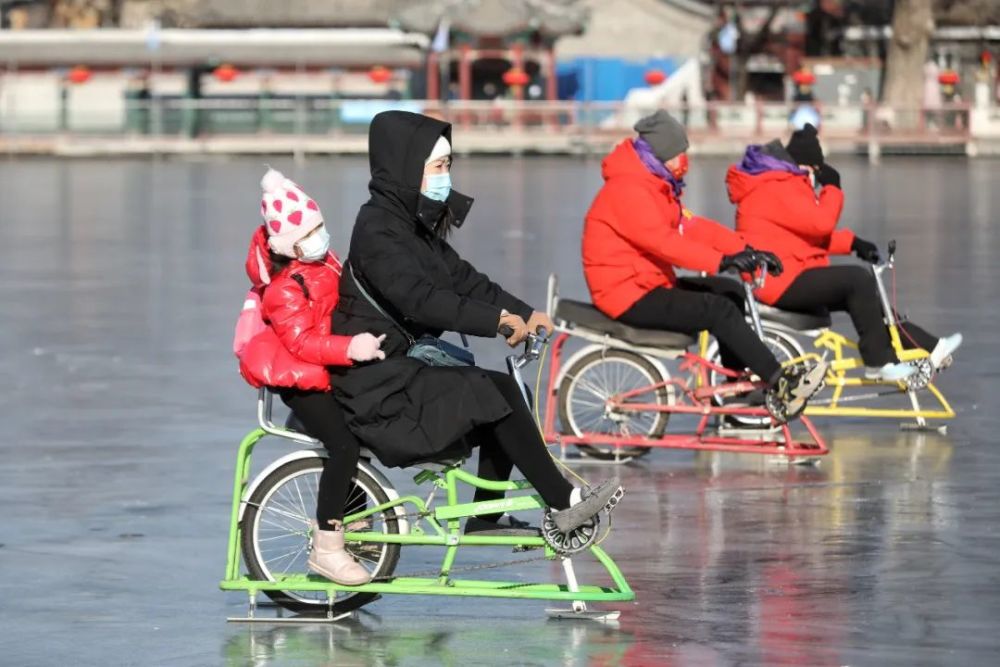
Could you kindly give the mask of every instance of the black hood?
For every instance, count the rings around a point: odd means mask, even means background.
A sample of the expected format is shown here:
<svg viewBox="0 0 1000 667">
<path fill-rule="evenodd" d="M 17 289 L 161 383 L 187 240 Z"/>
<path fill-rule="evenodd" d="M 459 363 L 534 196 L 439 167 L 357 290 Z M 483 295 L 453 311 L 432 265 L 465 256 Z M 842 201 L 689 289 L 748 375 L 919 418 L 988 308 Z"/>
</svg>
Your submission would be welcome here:
<svg viewBox="0 0 1000 667">
<path fill-rule="evenodd" d="M 451 143 L 451 124 L 420 114 L 403 111 L 386 111 L 375 115 L 369 129 L 369 155 L 371 175 L 370 191 L 378 204 L 390 207 L 409 218 L 417 220 L 433 230 L 446 211 L 450 210 L 452 218 L 451 224 L 460 227 L 472 205 L 472 199 L 452 190 L 447 202 L 438 202 L 421 195 L 420 188 L 426 159 L 439 137 L 443 136 Z"/>
</svg>

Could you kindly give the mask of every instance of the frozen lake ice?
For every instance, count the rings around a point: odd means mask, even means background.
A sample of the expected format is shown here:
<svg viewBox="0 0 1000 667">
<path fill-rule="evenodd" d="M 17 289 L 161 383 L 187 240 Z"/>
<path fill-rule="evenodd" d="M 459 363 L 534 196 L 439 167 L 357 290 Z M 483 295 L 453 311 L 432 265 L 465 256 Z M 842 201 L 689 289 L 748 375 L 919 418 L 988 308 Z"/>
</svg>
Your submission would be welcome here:
<svg viewBox="0 0 1000 667">
<path fill-rule="evenodd" d="M 769 465 L 762 458 L 660 451 L 620 470 L 628 495 L 617 513 L 608 547 L 638 594 L 616 627 L 544 621 L 544 603 L 415 597 L 381 599 L 351 621 L 328 626 L 246 626 L 224 621 L 245 611 L 244 596 L 220 591 L 236 445 L 254 423 L 254 392 L 240 380 L 230 349 L 232 330 L 247 285 L 242 266 L 249 235 L 257 224 L 262 160 L 0 160 L 0 400 L 6 434 L 0 441 L 1 665 L 383 665 L 498 664 L 855 665 L 993 663 L 1000 648 L 1000 478 L 997 332 L 1000 328 L 1000 180 L 995 162 L 945 158 L 889 158 L 878 168 L 856 159 L 839 159 L 847 200 L 843 221 L 871 240 L 898 239 L 898 302 L 912 318 L 938 334 L 961 329 L 967 341 L 940 384 L 958 412 L 946 435 L 901 432 L 896 421 L 816 419 L 833 451 L 816 469 Z M 576 158 L 458 158 L 454 170 L 455 188 L 478 198 L 472 214 L 453 242 L 478 267 L 533 304 L 544 304 L 546 274 L 559 272 L 564 296 L 586 296 L 578 255 L 582 217 L 600 183 L 599 161 Z M 303 165 L 271 159 L 318 200 L 342 256 L 357 208 L 366 199 L 367 163 L 363 158 L 313 158 Z M 685 202 L 694 212 L 732 223 L 723 183 L 726 161 L 694 157 Z M 499 342 L 476 341 L 481 361 L 498 368 L 506 351 Z M 257 455 L 262 461 L 289 448 L 272 442 Z M 428 562 L 406 557 L 398 570 L 425 569 Z M 583 466 L 581 474 L 601 478 L 609 469 Z M 536 575 L 558 574 L 545 564 L 529 566 Z M 391 477 L 406 489 L 410 475 L 395 471 Z"/>
</svg>

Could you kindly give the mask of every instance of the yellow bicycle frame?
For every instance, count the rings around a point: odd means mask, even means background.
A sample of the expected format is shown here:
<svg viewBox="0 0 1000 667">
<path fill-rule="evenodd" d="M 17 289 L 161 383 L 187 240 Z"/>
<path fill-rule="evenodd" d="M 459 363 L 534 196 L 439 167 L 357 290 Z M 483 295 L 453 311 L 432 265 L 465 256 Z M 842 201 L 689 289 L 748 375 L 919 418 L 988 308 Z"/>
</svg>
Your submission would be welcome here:
<svg viewBox="0 0 1000 667">
<path fill-rule="evenodd" d="M 825 354 L 813 352 L 783 363 L 787 365 L 809 360 L 816 361 L 825 356 L 829 364 L 826 380 L 827 389 L 832 388 L 833 394 L 826 405 L 808 405 L 804 414 L 812 416 L 827 416 L 914 419 L 919 427 L 925 427 L 927 419 L 952 419 L 956 414 L 941 391 L 931 382 L 925 389 L 935 398 L 936 406 L 930 409 L 922 407 L 916 391 L 908 390 L 903 382 L 888 382 L 866 379 L 863 375 L 864 366 L 860 358 L 849 351 L 858 349 L 857 343 L 830 329 L 823 329 L 813 340 L 813 346 L 825 351 Z M 875 387 L 879 386 L 895 388 L 909 396 L 911 408 L 882 408 L 851 405 L 844 397 L 844 389 L 852 387 Z M 901 362 L 912 362 L 928 358 L 929 354 L 925 349 L 904 349 L 898 326 L 893 322 L 888 327 L 893 348 Z M 707 331 L 702 331 L 699 336 L 699 354 L 704 357 L 708 354 L 711 338 Z"/>
<path fill-rule="evenodd" d="M 822 416 L 865 417 L 915 419 L 920 426 L 925 426 L 926 419 L 949 419 L 955 417 L 955 413 L 940 390 L 931 382 L 925 388 L 937 402 L 936 408 L 928 409 L 921 406 L 916 391 L 908 390 L 903 382 L 887 382 L 867 379 L 862 376 L 864 365 L 857 355 L 845 354 L 845 350 L 857 350 L 857 344 L 836 332 L 826 328 L 813 341 L 814 347 L 828 351 L 826 356 L 830 365 L 826 379 L 827 386 L 834 390 L 828 405 L 809 405 L 805 411 L 807 415 Z M 908 393 L 912 408 L 889 408 L 857 407 L 842 404 L 846 387 L 895 387 L 902 393 Z M 892 323 L 888 327 L 893 348 L 901 362 L 913 362 L 929 358 L 929 353 L 922 349 L 904 349 L 898 327 Z M 787 363 L 793 363 L 808 358 L 819 359 L 821 354 L 811 353 Z"/>
<path fill-rule="evenodd" d="M 804 412 L 810 416 L 829 416 L 914 419 L 918 428 L 927 428 L 927 419 L 951 419 L 956 415 L 941 391 L 931 382 L 925 388 L 934 398 L 937 404 L 933 409 L 924 408 L 920 403 L 917 390 L 911 390 L 902 382 L 887 382 L 864 378 L 864 365 L 859 356 L 849 352 L 858 349 L 857 343 L 830 329 L 822 329 L 813 340 L 813 346 L 824 352 L 811 352 L 787 361 L 782 365 L 788 365 L 808 360 L 815 361 L 825 358 L 829 364 L 826 380 L 827 389 L 832 388 L 833 395 L 819 404 L 811 402 Z M 916 362 L 929 358 L 929 352 L 920 348 L 910 349 L 904 348 L 894 310 L 882 280 L 882 272 L 894 269 L 895 241 L 889 244 L 887 262 L 873 267 L 873 275 L 893 348 L 900 362 Z M 845 389 L 860 387 L 892 387 L 900 393 L 907 394 L 911 405 L 910 409 L 900 408 L 856 407 L 855 403 L 860 400 L 861 396 L 844 396 Z M 743 283 L 750 322 L 755 331 L 763 337 L 765 333 L 752 289 L 762 287 L 767 271 L 763 270 L 755 278 L 753 284 Z M 710 334 L 703 330 L 698 337 L 699 355 L 707 359 L 710 345 Z M 780 326 L 780 332 L 790 337 L 798 332 Z"/>
</svg>

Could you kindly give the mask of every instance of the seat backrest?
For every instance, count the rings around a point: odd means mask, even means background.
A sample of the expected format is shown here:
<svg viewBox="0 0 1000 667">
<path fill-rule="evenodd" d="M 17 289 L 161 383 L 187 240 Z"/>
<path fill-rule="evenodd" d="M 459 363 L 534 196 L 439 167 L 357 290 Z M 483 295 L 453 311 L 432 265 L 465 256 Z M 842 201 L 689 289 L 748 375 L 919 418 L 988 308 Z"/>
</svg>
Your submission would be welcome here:
<svg viewBox="0 0 1000 667">
<path fill-rule="evenodd" d="M 550 273 L 548 277 L 547 292 L 547 298 L 546 303 L 547 309 L 546 311 L 549 316 L 554 318 L 558 304 L 559 295 L 558 288 L 558 276 L 554 273 Z"/>
<path fill-rule="evenodd" d="M 276 426 L 272 421 L 273 393 L 268 388 L 262 387 L 258 393 L 258 400 L 257 415 L 258 425 L 262 430 L 271 435 L 292 440 L 299 443 L 313 446 L 320 444 L 319 441 L 303 433 L 288 428 Z"/>
<path fill-rule="evenodd" d="M 296 425 L 301 423 L 293 413 L 289 416 L 285 426 L 276 426 L 272 420 L 272 410 L 274 393 L 265 387 L 260 389 L 258 393 L 258 426 L 268 434 L 287 439 L 310 446 L 322 446 L 321 442 L 299 429 Z M 449 467 L 460 466 L 465 459 L 445 460 L 439 463 L 428 463 L 427 466 L 439 466 L 434 471 L 444 471 Z M 373 459 L 373 454 L 368 448 L 361 446 L 360 451 L 360 457 L 364 459 Z M 425 467 L 422 463 L 419 467 Z"/>
</svg>

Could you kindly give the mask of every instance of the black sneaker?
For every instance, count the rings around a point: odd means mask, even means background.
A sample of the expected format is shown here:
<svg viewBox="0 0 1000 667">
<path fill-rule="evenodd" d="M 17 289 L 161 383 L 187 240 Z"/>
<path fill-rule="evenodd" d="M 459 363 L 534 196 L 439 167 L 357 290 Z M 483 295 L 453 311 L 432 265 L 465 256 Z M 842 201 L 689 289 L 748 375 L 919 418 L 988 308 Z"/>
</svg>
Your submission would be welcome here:
<svg viewBox="0 0 1000 667">
<path fill-rule="evenodd" d="M 829 365 L 824 359 L 808 368 L 794 367 L 784 369 L 775 384 L 769 388 L 767 396 L 769 412 L 780 422 L 785 422 L 798 416 L 804 409 L 808 400 L 824 386 L 824 381 Z"/>
<path fill-rule="evenodd" d="M 569 533 L 582 525 L 603 510 L 612 511 L 624 494 L 624 490 L 620 484 L 618 478 L 613 478 L 582 491 L 582 498 L 580 502 L 566 509 L 551 512 L 552 519 L 557 529 L 565 533 Z"/>
<path fill-rule="evenodd" d="M 505 514 L 496 522 L 474 516 L 468 518 L 463 532 L 467 535 L 503 537 L 539 537 L 541 533 L 540 529 L 509 515 Z"/>
</svg>

